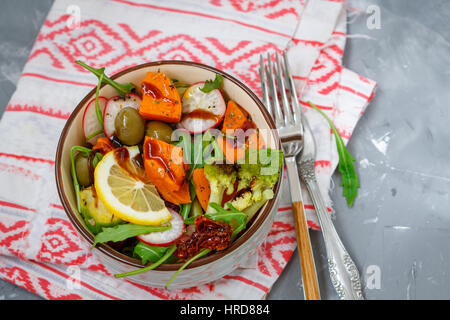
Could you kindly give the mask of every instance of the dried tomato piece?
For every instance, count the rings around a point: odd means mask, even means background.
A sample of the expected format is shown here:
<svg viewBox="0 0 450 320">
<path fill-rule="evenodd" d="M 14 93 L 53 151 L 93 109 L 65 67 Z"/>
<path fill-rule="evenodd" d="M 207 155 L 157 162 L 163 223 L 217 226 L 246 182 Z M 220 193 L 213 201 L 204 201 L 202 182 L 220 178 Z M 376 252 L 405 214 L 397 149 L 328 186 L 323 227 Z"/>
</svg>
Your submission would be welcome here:
<svg viewBox="0 0 450 320">
<path fill-rule="evenodd" d="M 186 235 L 185 235 L 178 239 L 176 243 L 177 249 L 174 253 L 175 256 L 181 259 L 185 260 L 195 255 L 199 250 L 198 244 L 199 244 L 198 238 L 194 236 L 195 232 L 190 236 Z"/>
<path fill-rule="evenodd" d="M 226 223 L 218 222 L 210 219 L 204 216 L 200 216 L 195 219 L 196 230 L 189 236 L 185 235 L 176 242 L 177 249 L 174 255 L 185 260 L 191 258 L 201 250 L 199 249 L 205 248 L 213 250 L 225 250 L 231 243 L 232 228 Z"/>
<path fill-rule="evenodd" d="M 231 227 L 227 223 L 219 222 L 210 219 L 203 216 L 200 216 L 195 219 L 195 223 L 197 231 L 202 235 L 202 240 L 200 244 L 200 248 L 207 248 L 213 250 L 223 250 L 229 246 L 231 242 L 231 237 L 232 231 Z"/>
</svg>

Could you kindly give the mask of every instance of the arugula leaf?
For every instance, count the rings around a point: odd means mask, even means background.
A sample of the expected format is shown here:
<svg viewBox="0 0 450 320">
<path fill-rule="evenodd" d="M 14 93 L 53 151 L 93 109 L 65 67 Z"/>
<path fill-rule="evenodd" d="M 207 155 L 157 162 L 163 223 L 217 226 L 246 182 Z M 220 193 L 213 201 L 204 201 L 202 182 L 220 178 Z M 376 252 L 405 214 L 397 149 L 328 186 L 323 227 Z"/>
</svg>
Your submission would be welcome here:
<svg viewBox="0 0 450 320">
<path fill-rule="evenodd" d="M 95 75 L 96 75 L 100 82 L 103 83 L 108 84 L 115 88 L 119 95 L 124 95 L 128 93 L 135 92 L 139 92 L 136 88 L 134 84 L 130 83 L 120 84 L 109 78 L 104 72 L 105 68 L 104 67 L 100 68 L 97 69 L 90 66 L 79 60 L 75 61 L 75 62 L 86 69 L 90 71 Z"/>
<path fill-rule="evenodd" d="M 228 210 L 223 208 L 219 204 L 215 203 L 210 203 L 209 205 L 214 208 L 217 212 L 213 214 L 208 214 L 204 216 L 215 221 L 221 221 L 226 223 L 231 226 L 233 231 L 232 236 L 233 240 L 246 226 L 247 219 L 247 215 L 233 207 L 230 203 L 227 203 Z M 185 224 L 195 224 L 195 216 L 185 219 Z"/>
<path fill-rule="evenodd" d="M 247 215 L 233 207 L 230 203 L 227 203 L 228 210 L 222 208 L 219 204 L 215 203 L 210 204 L 217 212 L 217 213 L 209 215 L 209 218 L 216 221 L 222 221 L 228 223 L 232 227 L 233 231 L 231 238 L 234 239 L 246 226 L 247 219 Z"/>
<path fill-rule="evenodd" d="M 341 186 L 343 186 L 343 195 L 346 199 L 349 207 L 352 207 L 355 199 L 357 195 L 357 191 L 360 186 L 358 177 L 355 171 L 353 163 L 355 161 L 354 157 L 350 154 L 345 145 L 339 133 L 331 120 L 327 117 L 325 113 L 318 108 L 317 106 L 310 102 L 307 103 L 318 111 L 328 122 L 334 134 L 336 142 L 339 159 L 339 164 L 338 168 L 341 175 Z"/>
<path fill-rule="evenodd" d="M 120 241 L 142 234 L 153 232 L 157 232 L 169 230 L 171 226 L 170 222 L 167 226 L 148 226 L 129 223 L 107 228 L 103 228 L 102 232 L 98 233 L 95 237 L 93 247 L 98 243 L 101 243 L 111 241 L 115 242 Z"/>
<path fill-rule="evenodd" d="M 116 278 L 120 278 L 134 275 L 146 272 L 147 271 L 154 269 L 168 260 L 176 250 L 177 248 L 175 244 L 173 244 L 168 248 L 166 252 L 159 260 L 152 264 L 143 268 L 124 273 L 120 274 L 115 274 L 114 277 Z"/>
<path fill-rule="evenodd" d="M 219 89 L 221 86 L 223 78 L 220 74 L 216 74 L 215 79 L 213 80 L 207 80 L 206 79 L 204 87 L 199 89 L 204 93 L 208 93 L 216 89 Z"/>
<path fill-rule="evenodd" d="M 145 264 L 148 262 L 155 262 L 159 260 L 167 251 L 169 247 L 153 246 L 148 245 L 140 241 L 139 241 L 137 245 L 134 248 L 133 255 L 135 255 L 141 258 L 142 263 Z"/>
</svg>

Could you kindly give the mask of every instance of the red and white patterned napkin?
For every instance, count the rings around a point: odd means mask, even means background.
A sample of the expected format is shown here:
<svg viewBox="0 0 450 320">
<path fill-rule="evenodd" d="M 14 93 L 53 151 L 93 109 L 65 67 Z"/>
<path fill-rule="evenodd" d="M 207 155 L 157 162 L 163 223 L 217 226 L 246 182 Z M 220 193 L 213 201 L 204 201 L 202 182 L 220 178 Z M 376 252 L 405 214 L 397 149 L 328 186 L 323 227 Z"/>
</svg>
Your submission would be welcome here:
<svg viewBox="0 0 450 320">
<path fill-rule="evenodd" d="M 38 36 L 17 87 L 0 123 L 0 277 L 47 299 L 261 299 L 265 297 L 289 260 L 296 246 L 289 192 L 282 192 L 283 198 L 271 230 L 266 240 L 257 250 L 253 265 L 242 268 L 210 284 L 186 289 L 167 290 L 134 284 L 126 280 L 113 278 L 92 253 L 88 245 L 77 233 L 69 222 L 57 196 L 54 173 L 56 145 L 65 122 L 76 105 L 96 84 L 96 78 L 73 62 L 78 59 L 97 67 L 104 66 L 110 75 L 129 67 L 149 61 L 177 59 L 195 61 L 214 66 L 239 78 L 260 96 L 261 92 L 258 73 L 259 55 L 288 48 L 292 71 L 302 94 L 300 101 L 311 124 L 318 144 L 316 171 L 321 190 L 331 207 L 328 192 L 331 176 L 338 162 L 334 139 L 327 124 L 305 102 L 309 100 L 316 104 L 332 118 L 344 139 L 348 141 L 356 124 L 372 97 L 377 84 L 344 68 L 342 64 L 346 35 L 346 14 L 343 0 L 263 0 L 259 1 L 219 0 L 200 1 L 96 0 L 56 0 Z M 313 206 L 305 191 L 305 205 L 310 226 L 317 229 L 318 225 Z M 282 190 L 289 191 L 284 178 Z"/>
</svg>

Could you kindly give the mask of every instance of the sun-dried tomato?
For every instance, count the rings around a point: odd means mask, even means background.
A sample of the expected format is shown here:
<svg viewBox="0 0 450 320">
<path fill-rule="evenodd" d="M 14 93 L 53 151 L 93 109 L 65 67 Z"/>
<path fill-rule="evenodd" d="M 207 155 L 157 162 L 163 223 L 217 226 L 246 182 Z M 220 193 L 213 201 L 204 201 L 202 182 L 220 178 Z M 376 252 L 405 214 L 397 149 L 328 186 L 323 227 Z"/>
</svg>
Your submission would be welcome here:
<svg viewBox="0 0 450 320">
<path fill-rule="evenodd" d="M 105 137 L 101 137 L 97 139 L 97 143 L 96 144 L 93 148 L 94 154 L 97 152 L 102 154 L 103 155 L 115 149 L 116 148 L 112 142 L 111 141 L 111 140 Z"/>
<path fill-rule="evenodd" d="M 195 219 L 196 230 L 189 236 L 185 235 L 176 242 L 177 248 L 174 255 L 184 260 L 191 258 L 201 250 L 201 249 L 206 248 L 213 250 L 225 250 L 231 243 L 232 228 L 226 223 L 214 221 L 204 216 L 200 216 Z"/>
</svg>

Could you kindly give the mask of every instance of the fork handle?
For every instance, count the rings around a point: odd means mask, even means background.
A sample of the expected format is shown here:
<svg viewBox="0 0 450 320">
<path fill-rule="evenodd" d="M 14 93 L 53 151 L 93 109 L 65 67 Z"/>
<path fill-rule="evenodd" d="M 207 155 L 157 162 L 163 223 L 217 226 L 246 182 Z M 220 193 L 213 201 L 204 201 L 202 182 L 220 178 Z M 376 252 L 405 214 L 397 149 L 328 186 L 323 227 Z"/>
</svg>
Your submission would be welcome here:
<svg viewBox="0 0 450 320">
<path fill-rule="evenodd" d="M 309 234 L 309 232 L 302 199 L 300 184 L 295 157 L 291 158 L 286 158 L 286 164 L 291 191 L 292 205 L 293 208 L 297 242 L 303 283 L 305 299 L 308 300 L 320 300 L 320 296 L 315 265 Z"/>
<path fill-rule="evenodd" d="M 306 221 L 305 214 L 302 202 L 294 202 L 292 205 L 293 209 L 296 229 L 298 249 L 300 258 L 300 262 L 305 296 L 306 300 L 320 300 L 320 295 L 317 280 L 317 278 L 314 260 L 310 243 L 309 232 Z"/>
<path fill-rule="evenodd" d="M 340 239 L 338 234 L 334 226 L 327 208 L 319 189 L 315 178 L 311 177 L 310 179 L 304 179 L 317 213 L 321 227 L 324 239 L 327 256 L 329 271 L 332 283 L 340 299 L 351 300 L 360 300 L 364 299 L 361 288 L 361 282 L 357 267 L 351 258 Z"/>
</svg>

